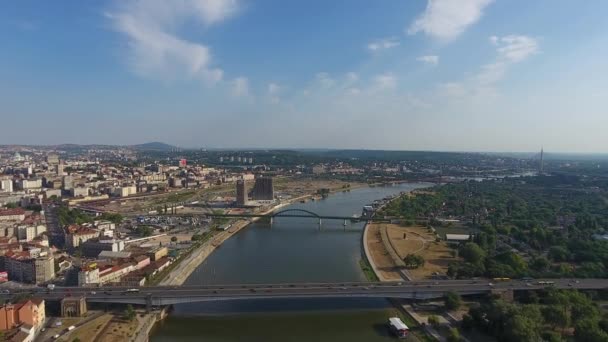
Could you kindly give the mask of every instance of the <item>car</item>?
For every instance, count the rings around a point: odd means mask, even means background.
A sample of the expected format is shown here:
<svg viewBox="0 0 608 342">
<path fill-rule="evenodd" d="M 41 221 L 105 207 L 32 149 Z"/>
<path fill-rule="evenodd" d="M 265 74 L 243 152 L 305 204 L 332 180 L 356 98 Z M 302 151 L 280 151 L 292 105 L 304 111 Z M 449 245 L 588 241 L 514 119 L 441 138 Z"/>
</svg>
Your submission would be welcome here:
<svg viewBox="0 0 608 342">
<path fill-rule="evenodd" d="M 494 284 L 490 282 L 489 284 L 488 282 L 488 286 L 492 286 L 490 287 L 494 286 Z"/>
<path fill-rule="evenodd" d="M 340 287 L 341 290 L 347 290 L 347 288 L 345 287 Z"/>
<path fill-rule="evenodd" d="M 371 288 L 367 287 L 363 287 L 364 290 L 368 290 Z"/>
<path fill-rule="evenodd" d="M 256 289 L 252 288 L 250 288 L 249 291 L 252 292 L 256 292 Z"/>
<path fill-rule="evenodd" d="M 533 286 L 533 284 L 529 282 L 528 283 L 527 281 L 526 286 Z"/>
<path fill-rule="evenodd" d="M 568 283 L 568 286 L 571 287 L 573 286 L 573 283 Z"/>
<path fill-rule="evenodd" d="M 90 294 L 92 295 L 96 295 L 96 291 L 91 291 Z"/>
<path fill-rule="evenodd" d="M 477 281 L 471 281 L 470 284 L 477 284 Z"/>
<path fill-rule="evenodd" d="M 214 294 L 218 294 L 218 291 L 216 290 L 213 291 Z"/>
</svg>

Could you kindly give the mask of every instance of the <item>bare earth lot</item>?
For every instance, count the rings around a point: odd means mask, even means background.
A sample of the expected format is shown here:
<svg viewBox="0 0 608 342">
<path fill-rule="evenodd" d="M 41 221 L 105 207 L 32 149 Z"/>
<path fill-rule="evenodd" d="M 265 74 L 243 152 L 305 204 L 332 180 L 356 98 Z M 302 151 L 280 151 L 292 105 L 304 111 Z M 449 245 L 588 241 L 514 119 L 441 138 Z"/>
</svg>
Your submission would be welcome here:
<svg viewBox="0 0 608 342">
<path fill-rule="evenodd" d="M 444 275 L 446 274 L 449 263 L 456 260 L 451 254 L 451 250 L 444 241 L 437 242 L 434 234 L 424 227 L 420 226 L 410 226 L 406 227 L 395 224 L 372 224 L 367 228 L 369 229 L 367 241 L 368 247 L 372 258 L 383 276 L 388 280 L 398 280 L 400 279 L 398 262 L 391 256 L 391 252 L 397 258 L 402 260 L 408 254 L 414 254 L 421 255 L 425 260 L 425 265 L 417 269 L 409 269 L 408 272 L 413 279 L 423 279 L 428 278 L 436 273 Z M 382 230 L 386 230 L 386 235 L 389 241 L 382 242 Z"/>
</svg>

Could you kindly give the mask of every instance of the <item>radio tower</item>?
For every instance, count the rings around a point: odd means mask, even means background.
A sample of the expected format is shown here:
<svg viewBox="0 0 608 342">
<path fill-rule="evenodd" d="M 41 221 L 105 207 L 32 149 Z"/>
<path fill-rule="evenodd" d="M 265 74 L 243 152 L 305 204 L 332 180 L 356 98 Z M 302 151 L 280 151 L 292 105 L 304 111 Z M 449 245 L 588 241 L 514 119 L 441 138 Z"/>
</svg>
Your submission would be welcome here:
<svg viewBox="0 0 608 342">
<path fill-rule="evenodd" d="M 542 147 L 541 146 L 540 159 L 540 165 L 539 170 L 541 175 L 543 174 L 544 170 L 544 161 L 543 159 L 544 155 L 544 151 Z"/>
</svg>

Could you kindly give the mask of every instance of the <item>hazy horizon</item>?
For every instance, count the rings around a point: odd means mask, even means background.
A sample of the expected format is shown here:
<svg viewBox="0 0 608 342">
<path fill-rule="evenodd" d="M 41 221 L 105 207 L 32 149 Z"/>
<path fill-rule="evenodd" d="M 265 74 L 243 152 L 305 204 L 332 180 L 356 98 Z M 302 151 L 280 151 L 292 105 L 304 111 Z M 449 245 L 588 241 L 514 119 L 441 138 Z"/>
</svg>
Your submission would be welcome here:
<svg viewBox="0 0 608 342">
<path fill-rule="evenodd" d="M 604 93 L 608 86 L 608 24 L 602 16 L 608 11 L 608 3 L 599 0 L 535 2 L 520 0 L 417 0 L 376 3 L 362 0 L 344 2 L 294 1 L 287 6 L 283 1 L 223 0 L 51 2 L 25 1 L 0 3 L 0 40 L 4 49 L 0 65 L 0 126 L 5 127 L 0 144 L 56 145 L 61 143 L 132 145 L 154 140 L 185 147 L 273 149 L 288 146 L 307 148 L 468 152 L 554 151 L 592 154 L 607 153 L 608 99 Z"/>
</svg>

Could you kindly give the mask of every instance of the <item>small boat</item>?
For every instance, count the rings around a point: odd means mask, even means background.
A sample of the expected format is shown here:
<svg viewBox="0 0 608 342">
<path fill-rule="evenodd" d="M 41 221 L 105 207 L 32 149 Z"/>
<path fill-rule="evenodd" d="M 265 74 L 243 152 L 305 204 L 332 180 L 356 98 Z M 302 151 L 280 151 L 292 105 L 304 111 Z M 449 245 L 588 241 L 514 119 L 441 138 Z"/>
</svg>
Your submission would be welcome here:
<svg viewBox="0 0 608 342">
<path fill-rule="evenodd" d="M 403 323 L 399 317 L 391 317 L 388 321 L 388 326 L 390 331 L 397 337 L 401 339 L 407 337 L 409 333 L 409 328 Z"/>
</svg>

